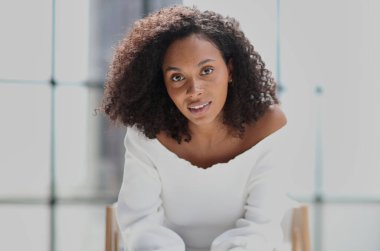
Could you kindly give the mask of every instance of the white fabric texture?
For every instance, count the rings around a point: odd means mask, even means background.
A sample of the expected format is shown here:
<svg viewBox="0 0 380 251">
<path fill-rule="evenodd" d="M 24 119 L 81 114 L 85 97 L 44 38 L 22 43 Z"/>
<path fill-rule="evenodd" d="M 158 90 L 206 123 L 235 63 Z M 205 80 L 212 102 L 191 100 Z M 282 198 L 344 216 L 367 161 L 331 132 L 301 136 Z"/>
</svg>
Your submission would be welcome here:
<svg viewBox="0 0 380 251">
<path fill-rule="evenodd" d="M 216 164 L 209 168 L 205 169 L 200 168 L 181 158 L 166 148 L 156 139 L 148 139 L 134 127 L 129 127 L 124 141 L 126 149 L 124 173 L 122 186 L 119 194 L 117 212 L 118 221 L 122 234 L 125 250 L 130 251 L 270 251 L 277 247 L 282 241 L 281 219 L 287 208 L 288 170 L 290 155 L 287 151 L 288 140 L 285 126 L 228 162 Z"/>
</svg>

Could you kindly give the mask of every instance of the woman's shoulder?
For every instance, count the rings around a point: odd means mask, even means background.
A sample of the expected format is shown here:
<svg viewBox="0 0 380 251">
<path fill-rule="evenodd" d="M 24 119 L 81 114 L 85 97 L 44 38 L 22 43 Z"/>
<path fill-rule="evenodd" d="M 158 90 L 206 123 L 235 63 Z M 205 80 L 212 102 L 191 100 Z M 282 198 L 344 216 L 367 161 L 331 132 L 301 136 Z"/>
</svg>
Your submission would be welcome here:
<svg viewBox="0 0 380 251">
<path fill-rule="evenodd" d="M 135 147 L 143 149 L 147 149 L 152 143 L 153 139 L 148 138 L 144 133 L 144 132 L 135 126 L 130 126 L 132 127 L 127 127 L 126 134 L 124 139 L 124 143 L 126 147 Z"/>
<path fill-rule="evenodd" d="M 126 136 L 125 134 L 124 144 L 126 152 L 130 155 L 139 156 L 139 158 L 144 158 L 146 162 L 152 163 L 155 162 L 157 156 L 161 154 L 163 150 L 157 143 L 155 138 L 149 138 L 145 135 L 143 131 L 135 126 L 130 126 L 132 127 L 127 127 Z"/>
<path fill-rule="evenodd" d="M 287 118 L 280 105 L 276 104 L 270 106 L 261 118 L 255 123 L 246 127 L 246 137 L 247 141 L 254 145 L 271 135 L 282 129 L 287 123 Z"/>
<path fill-rule="evenodd" d="M 135 127 L 137 126 L 130 126 L 129 128 L 128 126 L 126 130 L 125 141 L 128 140 L 132 140 L 134 141 L 138 139 L 139 140 L 141 140 L 143 135 L 141 131 L 140 130 Z"/>
</svg>

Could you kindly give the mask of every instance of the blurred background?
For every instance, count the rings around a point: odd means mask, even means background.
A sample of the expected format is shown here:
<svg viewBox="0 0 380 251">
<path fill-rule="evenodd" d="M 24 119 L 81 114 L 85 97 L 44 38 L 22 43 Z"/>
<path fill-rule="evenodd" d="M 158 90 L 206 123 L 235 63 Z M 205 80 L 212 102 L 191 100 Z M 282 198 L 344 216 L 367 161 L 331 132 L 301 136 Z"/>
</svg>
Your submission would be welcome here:
<svg viewBox="0 0 380 251">
<path fill-rule="evenodd" d="M 293 186 L 290 196 L 311 207 L 310 216 L 314 251 L 380 251 L 380 106 L 378 99 L 380 84 L 376 73 L 380 65 L 380 2 L 375 0 L 255 0 L 249 1 L 161 0 L 40 0 L 28 1 L 0 0 L 0 250 L 21 251 L 104 251 L 105 221 L 105 206 L 115 201 L 121 184 L 124 148 L 122 143 L 126 128 L 113 125 L 101 114 L 96 115 L 94 111 L 100 104 L 103 92 L 104 80 L 114 47 L 134 21 L 159 8 L 177 3 L 213 10 L 236 18 L 278 82 L 280 97 L 294 141 L 288 143 L 297 153 L 296 162 L 292 168 Z"/>
</svg>

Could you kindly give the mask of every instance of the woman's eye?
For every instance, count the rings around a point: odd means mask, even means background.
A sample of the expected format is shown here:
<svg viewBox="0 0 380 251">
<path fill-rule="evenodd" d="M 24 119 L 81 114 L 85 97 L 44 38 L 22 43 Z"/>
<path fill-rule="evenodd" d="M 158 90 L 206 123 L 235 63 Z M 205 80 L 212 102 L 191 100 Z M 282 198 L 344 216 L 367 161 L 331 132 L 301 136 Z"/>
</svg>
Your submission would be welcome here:
<svg viewBox="0 0 380 251">
<path fill-rule="evenodd" d="M 209 68 L 204 68 L 206 69 L 202 70 L 202 75 L 207 75 L 213 72 L 215 70 L 211 67 L 207 67 Z"/>
<path fill-rule="evenodd" d="M 175 82 L 176 82 L 180 81 L 184 79 L 184 77 L 180 75 L 175 75 L 171 77 L 171 80 Z"/>
</svg>

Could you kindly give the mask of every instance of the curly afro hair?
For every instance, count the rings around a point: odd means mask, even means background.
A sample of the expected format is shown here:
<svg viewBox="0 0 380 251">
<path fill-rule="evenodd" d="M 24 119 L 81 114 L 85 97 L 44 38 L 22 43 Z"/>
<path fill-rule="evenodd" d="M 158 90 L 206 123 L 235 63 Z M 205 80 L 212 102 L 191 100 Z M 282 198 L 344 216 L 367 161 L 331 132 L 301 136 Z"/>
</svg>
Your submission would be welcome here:
<svg viewBox="0 0 380 251">
<path fill-rule="evenodd" d="M 226 103 L 223 108 L 223 123 L 233 130 L 235 136 L 242 137 L 245 131 L 245 126 L 256 122 L 272 104 L 279 103 L 276 93 L 276 84 L 261 58 L 239 27 L 239 23 L 234 18 L 226 17 L 211 11 L 202 11 L 194 7 L 177 5 L 162 9 L 135 22 L 125 38 L 121 40 L 115 51 L 113 61 L 110 66 L 105 87 L 103 101 L 100 109 L 114 121 L 120 122 L 126 126 L 135 126 L 149 138 L 155 138 L 159 132 L 164 132 L 179 143 L 183 140 L 190 141 L 191 137 L 187 120 L 176 107 L 167 93 L 163 78 L 162 63 L 166 50 L 173 41 L 194 34 L 201 36 L 218 47 L 226 63 L 232 58 L 232 74 L 233 84 L 229 85 Z"/>
</svg>

